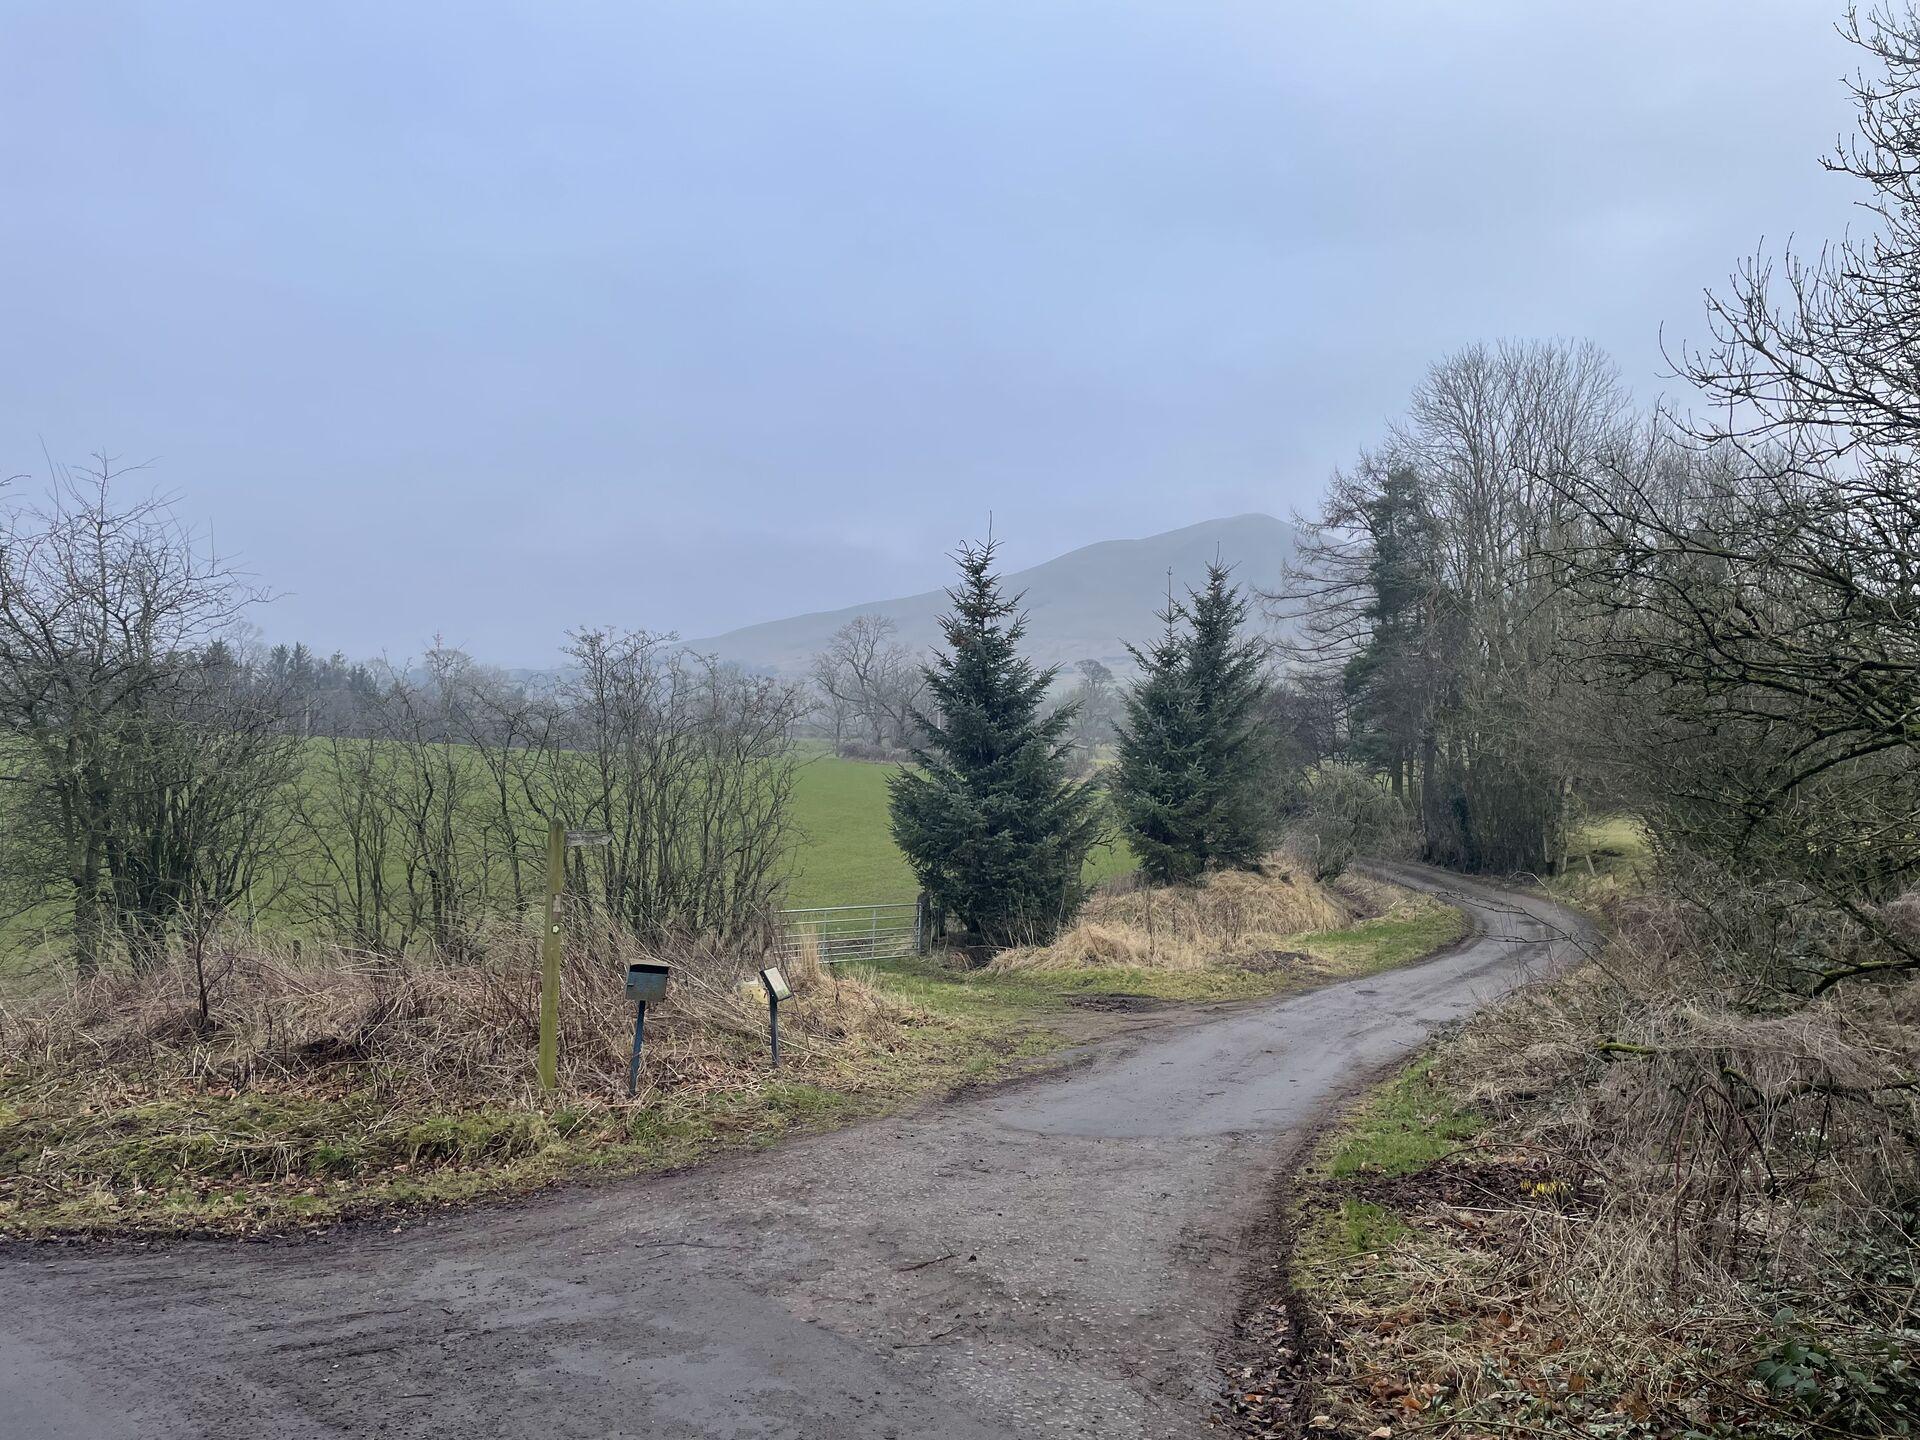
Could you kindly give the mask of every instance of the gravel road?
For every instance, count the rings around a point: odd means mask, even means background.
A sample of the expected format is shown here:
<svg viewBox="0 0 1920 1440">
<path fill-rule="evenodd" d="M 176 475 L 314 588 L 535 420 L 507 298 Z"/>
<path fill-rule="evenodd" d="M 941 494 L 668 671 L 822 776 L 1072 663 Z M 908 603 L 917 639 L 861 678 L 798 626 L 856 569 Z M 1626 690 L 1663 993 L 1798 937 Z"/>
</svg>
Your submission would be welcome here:
<svg viewBox="0 0 1920 1440">
<path fill-rule="evenodd" d="M 1205 1433 L 1250 1228 L 1277 1172 L 1318 1118 L 1430 1032 L 1553 962 L 1580 921 L 1548 901 L 1398 865 L 1388 877 L 1449 895 L 1475 922 L 1467 943 L 1416 966 L 1286 999 L 1196 1012 L 1098 1044 L 1067 1071 L 666 1176 L 572 1190 L 388 1229 L 363 1226 L 308 1244 L 202 1243 L 94 1250 L 18 1245 L 0 1253 L 0 1435 L 12 1440 L 202 1437 L 750 1437 L 785 1440 L 1082 1436 L 1169 1438 Z"/>
</svg>

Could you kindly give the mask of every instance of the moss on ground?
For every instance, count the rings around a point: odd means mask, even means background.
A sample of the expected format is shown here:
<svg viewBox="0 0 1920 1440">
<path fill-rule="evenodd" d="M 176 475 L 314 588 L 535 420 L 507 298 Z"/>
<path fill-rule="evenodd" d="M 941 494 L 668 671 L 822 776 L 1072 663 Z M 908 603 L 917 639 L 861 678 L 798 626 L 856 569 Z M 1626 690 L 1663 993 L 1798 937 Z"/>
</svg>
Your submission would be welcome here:
<svg viewBox="0 0 1920 1440">
<path fill-rule="evenodd" d="M 1459 1104 L 1433 1081 L 1430 1060 L 1422 1059 L 1379 1090 L 1331 1137 L 1324 1162 L 1324 1174 L 1336 1180 L 1358 1175 L 1397 1176 L 1414 1174 L 1483 1130 L 1485 1121 Z"/>
</svg>

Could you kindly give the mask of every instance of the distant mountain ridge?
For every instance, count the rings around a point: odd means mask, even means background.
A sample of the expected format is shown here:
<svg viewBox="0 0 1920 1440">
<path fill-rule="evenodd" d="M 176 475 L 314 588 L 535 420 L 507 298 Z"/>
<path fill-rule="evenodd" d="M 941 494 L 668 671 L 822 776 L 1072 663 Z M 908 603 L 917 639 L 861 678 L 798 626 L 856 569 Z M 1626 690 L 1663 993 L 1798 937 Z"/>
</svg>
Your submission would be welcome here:
<svg viewBox="0 0 1920 1440">
<path fill-rule="evenodd" d="M 1030 621 L 1023 649 L 1040 664 L 1069 666 L 1082 659 L 1097 659 L 1120 672 L 1134 668 L 1124 644 L 1150 641 L 1158 623 L 1153 616 L 1163 606 L 1169 572 L 1176 588 L 1197 585 L 1216 556 L 1231 567 L 1242 587 L 1273 586 L 1295 552 L 1298 536 L 1293 526 L 1265 514 L 1252 513 L 1204 522 L 1144 538 L 1097 542 L 1004 577 L 1007 592 L 1022 592 Z M 758 672 L 798 678 L 839 627 L 861 614 L 884 614 L 898 625 L 900 640 L 915 651 L 927 651 L 941 640 L 937 621 L 949 606 L 944 592 L 939 590 L 755 624 L 689 643 L 689 647 Z"/>
</svg>

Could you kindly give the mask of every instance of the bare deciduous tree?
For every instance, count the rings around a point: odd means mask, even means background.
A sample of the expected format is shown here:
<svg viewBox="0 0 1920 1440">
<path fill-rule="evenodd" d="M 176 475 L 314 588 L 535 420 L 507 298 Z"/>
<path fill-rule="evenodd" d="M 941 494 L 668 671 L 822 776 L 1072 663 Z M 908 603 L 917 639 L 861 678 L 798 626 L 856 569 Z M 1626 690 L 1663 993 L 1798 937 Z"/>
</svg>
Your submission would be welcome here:
<svg viewBox="0 0 1920 1440">
<path fill-rule="evenodd" d="M 419 666 L 387 673 L 366 712 L 367 737 L 325 740 L 303 802 L 310 844 L 304 910 L 313 923 L 371 949 L 392 952 L 420 943 L 458 954 L 481 920 L 517 911 L 543 886 L 547 822 L 611 833 L 612 845 L 572 855 L 568 883 L 576 895 L 650 940 L 684 934 L 740 939 L 761 923 L 784 881 L 794 765 L 789 732 L 801 705 L 794 689 L 682 652 L 671 635 L 583 630 L 570 643 L 571 672 L 560 684 L 532 693 L 456 651 L 436 646 Z"/>
<path fill-rule="evenodd" d="M 835 722 L 836 747 L 841 743 L 841 725 L 854 720 L 862 726 L 867 741 L 876 751 L 908 749 L 914 733 L 913 712 L 925 689 L 921 669 L 906 646 L 897 641 L 898 626 L 891 618 L 877 614 L 859 615 L 834 634 L 827 648 L 813 657 L 812 678 Z"/>
<path fill-rule="evenodd" d="M 1703 413 L 1655 429 L 1600 470 L 1555 472 L 1552 478 L 1584 520 L 1567 555 L 1590 621 L 1588 652 L 1600 680 L 1642 705 L 1641 739 L 1621 766 L 1660 843 L 1747 878 L 1743 885 L 1695 887 L 1704 901 L 1721 892 L 1746 912 L 1767 892 L 1783 913 L 1821 906 L 1872 938 L 1877 954 L 1797 953 L 1782 957 L 1820 988 L 1852 975 L 1920 966 L 1920 945 L 1889 920 L 1883 906 L 1920 879 L 1920 399 L 1920 13 L 1905 5 L 1849 14 L 1843 29 L 1880 67 L 1852 83 L 1861 133 L 1827 163 L 1867 184 L 1878 227 L 1811 260 L 1751 258 L 1708 304 L 1713 341 L 1680 356 L 1680 366 L 1710 403 Z"/>
<path fill-rule="evenodd" d="M 1616 451 L 1628 422 L 1626 399 L 1610 362 L 1589 344 L 1505 344 L 1470 347 L 1433 367 L 1383 447 L 1337 480 L 1295 573 L 1271 600 L 1305 626 L 1294 658 L 1342 673 L 1351 693 L 1357 752 L 1412 789 L 1428 858 L 1469 869 L 1548 871 L 1564 852 L 1565 807 L 1573 780 L 1566 754 L 1543 719 L 1560 702 L 1565 562 L 1555 557 L 1565 528 L 1577 515 L 1553 477 L 1591 473 Z"/>
<path fill-rule="evenodd" d="M 787 737 L 801 704 L 794 688 L 680 650 L 668 634 L 590 630 L 571 637 L 575 673 L 560 689 L 562 743 L 548 748 L 532 793 L 539 812 L 612 834 L 612 844 L 575 855 L 576 882 L 611 914 L 648 939 L 683 933 L 739 939 L 761 923 L 785 879 L 795 759 Z"/>
<path fill-rule="evenodd" d="M 163 496 L 122 504 L 113 492 L 120 471 L 104 456 L 88 470 L 57 469 L 47 498 L 0 508 L 0 730 L 8 749 L 6 868 L 16 878 L 17 902 L 64 911 L 76 961 L 85 970 L 98 964 L 114 934 L 139 958 L 188 915 L 226 911 L 249 893 L 275 835 L 295 757 L 278 694 L 239 664 L 219 639 L 260 595 L 181 525 Z"/>
</svg>

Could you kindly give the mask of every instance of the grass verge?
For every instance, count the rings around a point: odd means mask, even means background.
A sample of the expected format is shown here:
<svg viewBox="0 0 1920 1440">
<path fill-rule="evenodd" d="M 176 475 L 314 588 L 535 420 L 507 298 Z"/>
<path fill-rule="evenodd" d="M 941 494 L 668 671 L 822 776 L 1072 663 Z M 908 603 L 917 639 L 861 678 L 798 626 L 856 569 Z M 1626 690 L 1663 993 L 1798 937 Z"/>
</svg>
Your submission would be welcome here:
<svg viewBox="0 0 1920 1440">
<path fill-rule="evenodd" d="M 549 1094 L 535 1084 L 539 969 L 537 935 L 509 927 L 464 961 L 381 958 L 234 936 L 204 960 L 215 981 L 208 1014 L 201 1016 L 194 970 L 180 957 L 146 974 L 102 976 L 0 1007 L 0 1235 L 244 1234 L 324 1225 L 355 1215 L 519 1192 L 573 1175 L 629 1173 L 685 1165 L 724 1148 L 758 1144 L 890 1109 L 923 1092 L 1007 1073 L 1058 1043 L 1011 1013 L 942 1013 L 805 961 L 787 968 L 796 996 L 782 1011 L 783 1068 L 769 1071 L 764 1000 L 740 984 L 740 962 L 714 954 L 678 953 L 668 1002 L 650 1007 L 640 1094 L 624 1097 L 633 1012 L 620 991 L 630 944 L 611 931 L 581 933 L 570 946 L 562 987 L 560 1088 Z"/>
<path fill-rule="evenodd" d="M 1920 1419 L 1920 1111 L 1910 1062 L 1920 1043 L 1920 987 L 1908 981 L 1810 1002 L 1761 1001 L 1750 972 L 1731 966 L 1687 907 L 1640 889 L 1620 898 L 1616 927 L 1600 960 L 1523 991 L 1482 1013 L 1369 1098 L 1324 1138 L 1289 1186 L 1291 1329 L 1268 1352 L 1310 1333 L 1309 1358 L 1247 1362 L 1249 1375 L 1318 1374 L 1318 1382 L 1288 1400 L 1292 1429 L 1329 1437 L 1420 1434 L 1447 1440 L 1507 1435 L 1702 1440 L 1916 1434 Z M 1241 1394 L 1235 1415 L 1264 1423 L 1276 1414 L 1266 1392 Z"/>
<path fill-rule="evenodd" d="M 971 968 L 938 956 L 827 971 L 804 962 L 788 969 L 797 997 L 782 1010 L 783 1070 L 768 1071 L 763 1001 L 740 987 L 740 963 L 712 955 L 678 954 L 670 1001 L 650 1011 L 642 1093 L 631 1103 L 623 1095 L 632 1013 L 619 994 L 628 943 L 611 931 L 581 933 L 570 946 L 563 986 L 561 1087 L 550 1096 L 533 1085 L 538 986 L 537 936 L 507 927 L 463 963 L 381 959 L 238 937 L 202 960 L 219 979 L 205 1020 L 185 956 L 147 975 L 98 978 L 0 1009 L 0 1236 L 239 1235 L 321 1228 L 351 1218 L 526 1192 L 571 1177 L 644 1173 L 889 1111 L 917 1097 L 1014 1074 L 1105 1024 L 1085 1012 L 1265 996 L 1408 962 L 1459 937 L 1459 913 L 1424 898 L 1376 887 L 1337 901 L 1337 927 L 1285 936 L 1286 944 L 1200 965 Z"/>
<path fill-rule="evenodd" d="M 1247 998 L 1375 972 L 1419 959 L 1460 939 L 1466 924 L 1460 912 L 1416 891 L 1355 876 L 1320 885 L 1277 852 L 1260 871 L 1218 873 L 1196 886 L 1151 888 L 1127 882 L 1091 897 L 1075 925 L 1047 946 L 1015 949 L 1000 954 L 973 983 L 1039 998 L 1096 993 L 1130 993 L 1157 999 L 1204 1000 Z"/>
<path fill-rule="evenodd" d="M 1446 1155 L 1483 1129 L 1484 1121 L 1462 1105 L 1433 1081 L 1430 1060 L 1421 1060 L 1379 1089 L 1335 1135 L 1325 1161 L 1325 1177 L 1332 1180 L 1371 1176 L 1395 1177 L 1413 1174 Z"/>
<path fill-rule="evenodd" d="M 940 1013 L 955 1015 L 1040 1015 L 1105 999 L 1184 1003 L 1204 1003 L 1269 997 L 1413 963 L 1458 941 L 1465 932 L 1465 918 L 1453 908 L 1399 887 L 1377 887 L 1373 899 L 1386 901 L 1387 913 L 1350 920 L 1334 928 L 1263 937 L 1267 943 L 1236 953 L 1219 954 L 1209 961 L 1164 965 L 1145 963 L 1036 963 L 1029 953 L 979 969 L 965 969 L 931 960 L 895 962 L 875 976 L 888 987 Z"/>
<path fill-rule="evenodd" d="M 1044 1037 L 977 1022 L 929 1018 L 889 1051 L 784 1067 L 779 1077 L 743 1070 L 733 1082 L 652 1091 L 634 1104 L 521 1101 L 471 1106 L 393 1096 L 374 1076 L 341 1076 L 328 1084 L 272 1085 L 237 1093 L 217 1089 L 132 1092 L 69 1103 L 0 1073 L 0 1236 L 157 1236 L 254 1234 L 321 1228 L 355 1216 L 445 1206 L 526 1192 L 566 1179 L 638 1174 L 687 1166 L 728 1149 L 759 1146 L 889 1110 L 923 1093 L 1005 1074 L 1051 1048 Z"/>
</svg>

